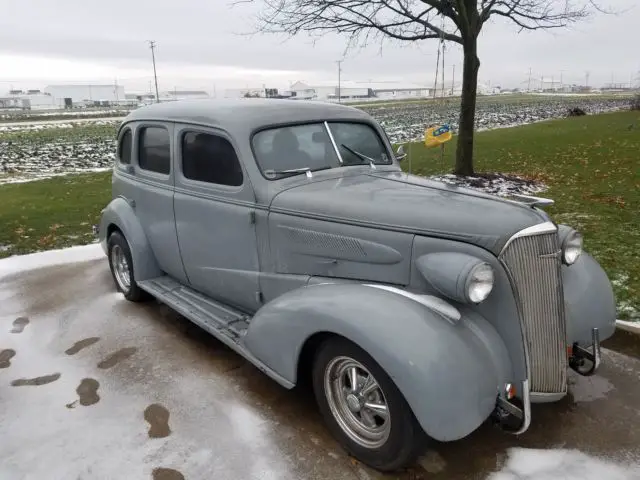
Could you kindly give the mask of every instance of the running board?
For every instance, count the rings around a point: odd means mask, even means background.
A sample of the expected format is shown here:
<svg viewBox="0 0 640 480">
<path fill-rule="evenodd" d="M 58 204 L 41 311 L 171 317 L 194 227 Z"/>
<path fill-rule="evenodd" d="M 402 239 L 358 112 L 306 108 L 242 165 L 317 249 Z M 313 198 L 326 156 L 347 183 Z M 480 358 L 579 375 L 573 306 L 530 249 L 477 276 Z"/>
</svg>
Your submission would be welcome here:
<svg viewBox="0 0 640 480">
<path fill-rule="evenodd" d="M 292 389 L 295 385 L 264 364 L 250 353 L 243 344 L 242 339 L 248 328 L 251 316 L 214 300 L 188 287 L 166 275 L 137 283 L 140 288 L 202 328 L 249 361 L 259 369 L 286 388 Z"/>
<path fill-rule="evenodd" d="M 137 283 L 139 287 L 152 295 L 162 302 L 168 305 L 192 321 L 211 333 L 224 335 L 235 341 L 245 334 L 251 317 L 239 311 L 215 301 L 178 282 L 167 276 L 155 278 Z"/>
</svg>

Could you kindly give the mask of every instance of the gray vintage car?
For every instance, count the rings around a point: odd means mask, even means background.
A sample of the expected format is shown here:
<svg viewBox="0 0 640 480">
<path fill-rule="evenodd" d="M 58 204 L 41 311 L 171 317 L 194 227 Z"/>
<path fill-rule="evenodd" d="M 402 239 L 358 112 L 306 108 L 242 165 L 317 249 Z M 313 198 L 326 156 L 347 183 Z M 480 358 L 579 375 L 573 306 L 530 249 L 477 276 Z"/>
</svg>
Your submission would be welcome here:
<svg viewBox="0 0 640 480">
<path fill-rule="evenodd" d="M 515 435 L 526 431 L 531 421 L 531 402 L 555 402 L 567 394 L 568 368 L 590 376 L 600 364 L 600 340 L 611 336 L 615 328 L 615 302 L 611 284 L 599 264 L 583 250 L 581 235 L 568 226 L 555 224 L 543 209 L 546 200 L 532 197 L 502 198 L 404 173 L 398 163 L 405 156 L 401 146 L 395 153 L 383 128 L 365 112 L 347 106 L 288 100 L 244 99 L 232 101 L 204 100 L 156 104 L 132 111 L 119 128 L 117 156 L 113 170 L 113 196 L 96 228 L 117 287 L 131 302 L 155 297 L 218 338 L 287 389 L 309 379 L 328 429 L 352 456 L 381 471 L 395 470 L 409 464 L 430 439 L 449 441 L 464 438 L 489 419 Z"/>
</svg>

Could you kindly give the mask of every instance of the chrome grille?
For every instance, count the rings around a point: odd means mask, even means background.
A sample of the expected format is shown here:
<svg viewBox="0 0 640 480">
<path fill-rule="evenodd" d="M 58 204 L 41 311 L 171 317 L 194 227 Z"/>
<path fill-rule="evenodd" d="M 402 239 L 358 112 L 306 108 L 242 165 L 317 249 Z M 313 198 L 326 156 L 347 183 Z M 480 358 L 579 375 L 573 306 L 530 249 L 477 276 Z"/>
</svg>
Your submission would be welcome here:
<svg viewBox="0 0 640 480">
<path fill-rule="evenodd" d="M 500 258 L 509 273 L 519 306 L 524 335 L 528 347 L 531 391 L 537 393 L 560 393 L 566 391 L 567 379 L 567 365 L 566 328 L 561 273 L 561 250 L 557 232 L 526 236 L 518 236 L 505 247 Z"/>
</svg>

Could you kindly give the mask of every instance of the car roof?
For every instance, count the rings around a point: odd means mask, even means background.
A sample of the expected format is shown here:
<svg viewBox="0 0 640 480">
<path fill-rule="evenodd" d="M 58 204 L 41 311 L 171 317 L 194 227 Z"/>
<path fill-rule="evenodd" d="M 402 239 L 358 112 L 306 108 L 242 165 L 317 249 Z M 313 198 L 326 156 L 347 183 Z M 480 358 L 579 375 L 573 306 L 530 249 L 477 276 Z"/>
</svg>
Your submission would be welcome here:
<svg viewBox="0 0 640 480">
<path fill-rule="evenodd" d="M 173 101 L 153 104 L 133 110 L 124 120 L 124 122 L 144 120 L 163 120 L 220 127 L 233 133 L 244 133 L 273 125 L 311 121 L 334 120 L 373 120 L 368 114 L 359 109 L 343 105 L 317 101 L 255 98 L 243 98 L 241 99 L 201 99 Z"/>
</svg>

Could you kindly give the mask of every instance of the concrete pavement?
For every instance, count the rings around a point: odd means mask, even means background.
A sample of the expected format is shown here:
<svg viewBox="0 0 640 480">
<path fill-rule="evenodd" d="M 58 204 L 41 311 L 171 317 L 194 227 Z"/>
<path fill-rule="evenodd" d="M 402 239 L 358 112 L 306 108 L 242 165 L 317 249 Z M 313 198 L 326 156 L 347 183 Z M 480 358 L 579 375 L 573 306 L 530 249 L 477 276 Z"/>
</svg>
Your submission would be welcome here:
<svg viewBox="0 0 640 480">
<path fill-rule="evenodd" d="M 640 463 L 640 361 L 628 355 L 640 353 L 636 337 L 616 338 L 612 345 L 623 354 L 605 348 L 603 365 L 598 375 L 588 379 L 571 375 L 571 394 L 558 404 L 534 405 L 532 425 L 526 434 L 516 438 L 486 424 L 468 438 L 454 443 L 435 444 L 410 471 L 386 477 L 348 458 L 325 430 L 310 394 L 302 390 L 287 391 L 223 345 L 166 307 L 153 302 L 141 305 L 129 303 L 116 293 L 105 259 L 19 272 L 0 278 L 0 478 L 5 479 L 219 479 L 426 479 L 481 479 L 500 468 L 510 447 L 543 448 L 576 448 L 591 455 L 624 463 Z"/>
</svg>

